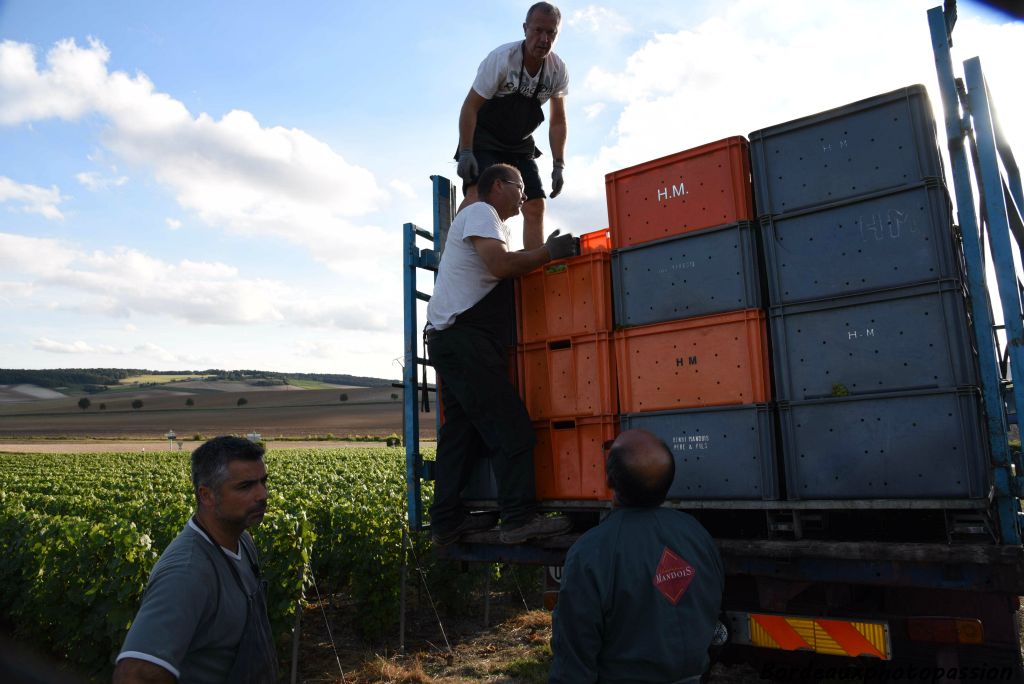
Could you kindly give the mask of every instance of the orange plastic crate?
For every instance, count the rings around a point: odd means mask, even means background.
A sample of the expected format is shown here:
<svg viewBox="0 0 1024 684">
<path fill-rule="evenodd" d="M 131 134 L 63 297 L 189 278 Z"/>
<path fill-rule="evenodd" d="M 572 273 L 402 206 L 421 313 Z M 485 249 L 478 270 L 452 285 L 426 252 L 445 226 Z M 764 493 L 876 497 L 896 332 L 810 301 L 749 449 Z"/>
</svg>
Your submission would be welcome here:
<svg viewBox="0 0 1024 684">
<path fill-rule="evenodd" d="M 568 415 L 588 416 L 618 413 L 618 407 L 615 382 L 615 359 L 611 333 L 585 334 L 564 339 L 521 344 L 518 349 L 519 387 L 531 419 L 536 420 Z"/>
<path fill-rule="evenodd" d="M 614 248 L 627 247 L 688 232 L 755 218 L 748 141 L 740 135 L 606 174 L 606 195 L 612 244 Z"/>
<path fill-rule="evenodd" d="M 620 409 L 623 414 L 721 405 L 762 403 L 770 400 L 769 354 L 764 311 L 758 308 L 624 329 L 614 333 Z"/>
<path fill-rule="evenodd" d="M 550 263 L 517 279 L 517 307 L 519 326 L 519 343 L 525 343 L 567 338 L 574 335 L 610 332 L 613 326 L 612 314 L 610 252 L 596 252 Z"/>
<path fill-rule="evenodd" d="M 609 252 L 611 249 L 611 236 L 608 228 L 598 230 L 580 235 L 580 255 L 600 252 Z"/>
<path fill-rule="evenodd" d="M 536 493 L 538 500 L 590 499 L 599 500 L 611 500 L 612 492 L 608 489 L 604 463 L 603 443 L 616 437 L 619 430 L 619 421 L 616 415 L 587 417 L 561 418 L 548 421 L 535 421 L 533 425 L 537 440 L 534 454 Z"/>
</svg>

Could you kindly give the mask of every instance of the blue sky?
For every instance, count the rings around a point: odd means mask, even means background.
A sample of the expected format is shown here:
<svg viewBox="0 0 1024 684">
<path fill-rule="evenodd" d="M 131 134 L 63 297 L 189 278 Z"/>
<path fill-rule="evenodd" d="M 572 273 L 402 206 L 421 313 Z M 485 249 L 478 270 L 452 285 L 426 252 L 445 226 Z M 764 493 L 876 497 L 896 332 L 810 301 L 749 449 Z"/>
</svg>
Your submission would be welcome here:
<svg viewBox="0 0 1024 684">
<path fill-rule="evenodd" d="M 429 228 L 431 173 L 454 177 L 457 113 L 480 61 L 493 46 L 519 38 L 527 2 L 419 3 L 180 1 L 176 2 L 0 0 L 0 316 L 0 367 L 252 368 L 398 377 L 401 353 L 401 225 L 409 220 Z M 925 11 L 939 0 L 721 0 L 714 2 L 562 2 L 563 26 L 556 50 L 570 66 L 569 133 L 565 191 L 549 205 L 548 227 L 581 233 L 607 226 L 603 176 L 610 171 L 729 136 L 738 135 L 910 84 L 923 82 L 939 105 Z M 1024 104 L 1017 67 L 1024 62 L 1024 25 L 962 1 L 953 57 L 980 55 L 1017 155 L 1024 155 Z M 542 175 L 550 174 L 550 155 L 541 158 Z"/>
</svg>

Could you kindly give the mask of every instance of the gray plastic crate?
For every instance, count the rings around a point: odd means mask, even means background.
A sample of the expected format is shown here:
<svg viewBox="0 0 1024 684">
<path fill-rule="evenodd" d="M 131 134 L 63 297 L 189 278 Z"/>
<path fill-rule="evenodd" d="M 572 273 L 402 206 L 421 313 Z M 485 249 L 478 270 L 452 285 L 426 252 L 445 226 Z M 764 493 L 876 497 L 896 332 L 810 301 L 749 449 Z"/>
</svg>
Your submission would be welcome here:
<svg viewBox="0 0 1024 684">
<path fill-rule="evenodd" d="M 770 303 L 777 305 L 899 286 L 944 278 L 962 278 L 958 245 L 953 233 L 951 209 L 945 187 L 936 179 L 896 191 L 862 197 L 849 202 L 778 217 L 762 218 L 762 231 Z"/>
<path fill-rule="evenodd" d="M 762 304 L 762 282 L 756 225 L 749 222 L 739 223 L 698 231 L 614 251 L 612 257 L 612 285 L 615 325 L 627 327 L 656 323 L 743 309 L 759 308 Z"/>
<path fill-rule="evenodd" d="M 867 498 L 888 499 L 981 498 L 987 495 L 987 445 L 983 437 L 977 389 L 963 388 L 954 390 L 899 393 L 869 397 L 851 397 L 779 404 L 783 461 L 789 499 L 830 499 Z"/>
<path fill-rule="evenodd" d="M 772 308 L 770 313 L 773 366 L 777 397 L 781 400 L 802 400 L 826 397 L 961 386 L 978 384 L 975 356 L 960 281 L 946 280 L 876 292 Z"/>
<path fill-rule="evenodd" d="M 749 136 L 757 215 L 781 214 L 918 182 L 927 177 L 943 177 L 941 162 L 936 142 L 936 128 L 925 86 L 914 85 L 810 116 L 752 132 Z"/>
<path fill-rule="evenodd" d="M 625 414 L 621 418 L 622 430 L 637 428 L 646 430 L 658 436 L 671 448 L 676 460 L 676 475 L 668 496 L 669 500 L 731 499 L 742 500 L 771 500 L 779 498 L 779 494 L 772 408 L 767 404 Z"/>
</svg>

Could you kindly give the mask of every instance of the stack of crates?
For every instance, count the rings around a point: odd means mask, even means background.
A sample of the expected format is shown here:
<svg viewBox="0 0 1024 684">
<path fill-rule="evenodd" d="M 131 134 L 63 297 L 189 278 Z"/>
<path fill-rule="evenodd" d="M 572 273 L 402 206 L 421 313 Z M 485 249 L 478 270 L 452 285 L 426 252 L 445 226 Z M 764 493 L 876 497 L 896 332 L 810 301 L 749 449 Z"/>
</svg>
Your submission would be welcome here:
<svg viewBox="0 0 1024 684">
<path fill-rule="evenodd" d="M 612 317 L 609 231 L 600 229 L 580 237 L 580 256 L 551 262 L 517 280 L 517 318 L 519 327 L 516 360 L 520 392 L 532 421 L 537 441 L 534 456 L 537 499 L 543 500 L 609 500 L 601 444 L 614 438 L 618 430 L 618 404 L 615 383 L 615 360 L 612 341 Z"/>
<path fill-rule="evenodd" d="M 986 448 L 979 415 L 978 378 L 965 300 L 963 272 L 927 94 L 919 84 L 749 134 L 757 211 L 762 229 L 769 294 L 774 373 L 779 410 L 786 489 L 790 499 L 829 499 L 974 498 L 986 495 Z"/>
<path fill-rule="evenodd" d="M 676 458 L 676 476 L 669 493 L 669 500 L 739 499 L 774 499 L 778 497 L 767 331 L 758 240 L 751 189 L 748 140 L 736 136 L 607 174 L 606 191 L 612 246 L 612 280 L 615 331 L 614 337 L 622 429 L 644 428 L 668 443 Z"/>
</svg>

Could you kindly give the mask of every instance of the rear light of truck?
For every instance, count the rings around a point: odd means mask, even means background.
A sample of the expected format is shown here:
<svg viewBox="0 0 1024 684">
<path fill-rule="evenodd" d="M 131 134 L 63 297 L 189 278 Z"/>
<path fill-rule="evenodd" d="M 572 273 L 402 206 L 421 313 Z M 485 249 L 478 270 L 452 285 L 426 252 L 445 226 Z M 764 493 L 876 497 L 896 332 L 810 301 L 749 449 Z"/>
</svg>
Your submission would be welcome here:
<svg viewBox="0 0 1024 684">
<path fill-rule="evenodd" d="M 906 623 L 909 640 L 920 642 L 951 644 L 984 644 L 984 627 L 979 619 L 943 617 L 917 617 L 907 619 Z"/>
</svg>

